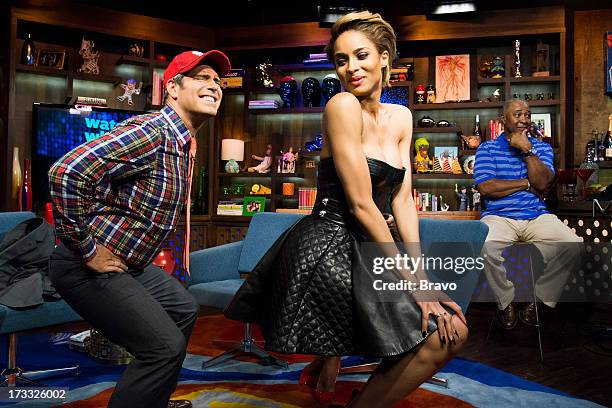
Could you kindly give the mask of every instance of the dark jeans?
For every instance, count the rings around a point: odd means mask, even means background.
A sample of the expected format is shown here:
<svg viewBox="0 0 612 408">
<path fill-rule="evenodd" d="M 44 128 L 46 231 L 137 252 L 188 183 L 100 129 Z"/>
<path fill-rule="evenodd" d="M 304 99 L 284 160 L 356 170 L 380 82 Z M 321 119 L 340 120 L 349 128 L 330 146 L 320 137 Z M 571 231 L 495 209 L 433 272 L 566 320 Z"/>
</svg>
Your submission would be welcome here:
<svg viewBox="0 0 612 408">
<path fill-rule="evenodd" d="M 151 265 L 144 269 L 131 269 L 126 273 L 97 273 L 90 270 L 64 245 L 59 245 L 51 257 L 49 265 L 49 275 L 54 285 L 65 301 L 89 323 L 111 341 L 126 348 L 135 358 L 128 366 L 119 380 L 109 402 L 109 407 L 165 407 L 176 386 L 190 335 L 198 314 L 198 305 L 192 296 L 173 278 L 167 275 L 162 269 Z"/>
</svg>

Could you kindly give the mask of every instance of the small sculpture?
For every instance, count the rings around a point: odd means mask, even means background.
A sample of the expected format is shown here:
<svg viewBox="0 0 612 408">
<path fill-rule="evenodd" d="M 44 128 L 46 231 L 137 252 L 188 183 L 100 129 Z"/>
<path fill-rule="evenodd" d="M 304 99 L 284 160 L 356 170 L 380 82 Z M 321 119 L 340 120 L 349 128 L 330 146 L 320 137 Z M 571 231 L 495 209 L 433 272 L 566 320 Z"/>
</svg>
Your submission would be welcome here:
<svg viewBox="0 0 612 408">
<path fill-rule="evenodd" d="M 429 142 L 424 138 L 422 137 L 415 140 L 415 147 L 414 170 L 418 173 L 423 173 L 431 171 L 432 161 L 428 155 L 429 146 Z"/>
<path fill-rule="evenodd" d="M 514 60 L 515 78 L 521 78 L 522 76 L 521 71 L 520 50 L 521 41 L 517 39 L 517 40 L 514 41 L 514 47 L 515 51 Z"/>
<path fill-rule="evenodd" d="M 492 95 L 491 100 L 493 102 L 497 102 L 501 101 L 501 92 L 500 88 L 496 88 Z"/>
<path fill-rule="evenodd" d="M 144 55 L 144 46 L 140 44 L 136 43 L 129 45 L 128 51 L 128 55 L 138 57 L 143 57 Z"/>
<path fill-rule="evenodd" d="M 321 100 L 321 88 L 319 83 L 317 79 L 312 77 L 308 77 L 303 80 L 301 90 L 302 88 L 303 103 L 305 107 L 319 107 Z"/>
<path fill-rule="evenodd" d="M 323 138 L 321 133 L 320 133 L 316 135 L 315 140 L 305 142 L 305 147 L 308 152 L 321 151 L 322 149 Z"/>
<path fill-rule="evenodd" d="M 295 168 L 296 162 L 299 156 L 299 151 L 294 153 L 293 147 L 289 147 L 288 151 L 286 152 L 281 151 L 282 156 L 279 160 L 278 166 L 277 173 L 295 173 Z"/>
<path fill-rule="evenodd" d="M 278 89 L 279 94 L 283 102 L 283 108 L 293 108 L 297 105 L 295 101 L 298 89 L 296 80 L 291 76 L 286 76 L 281 79 L 280 85 Z"/>
<path fill-rule="evenodd" d="M 130 106 L 134 104 L 131 96 L 140 94 L 141 88 L 142 83 L 140 83 L 138 87 L 136 87 L 137 81 L 134 79 L 128 79 L 126 84 L 119 85 L 124 89 L 124 94 L 116 98 L 120 101 L 124 101 L 127 99 Z"/>
<path fill-rule="evenodd" d="M 481 209 L 481 195 L 478 190 L 474 187 L 471 188 L 472 194 L 473 211 L 480 211 Z"/>
<path fill-rule="evenodd" d="M 266 149 L 265 156 L 263 157 L 255 155 L 251 155 L 252 159 L 262 162 L 256 166 L 248 167 L 247 171 L 249 172 L 266 173 L 270 173 L 270 168 L 272 164 L 272 145 L 268 144 Z"/>
<path fill-rule="evenodd" d="M 83 58 L 83 62 L 82 66 L 77 71 L 89 74 L 99 75 L 98 58 L 99 60 L 99 52 L 93 50 L 95 43 L 82 37 L 82 42 L 81 47 L 79 51 L 79 55 Z"/>
<path fill-rule="evenodd" d="M 418 104 L 424 104 L 426 100 L 426 90 L 425 86 L 421 85 L 417 85 L 415 89 L 415 103 Z"/>
<path fill-rule="evenodd" d="M 505 75 L 504 59 L 500 56 L 496 56 L 492 61 L 493 65 L 490 70 L 491 79 L 492 78 L 503 78 Z"/>
<path fill-rule="evenodd" d="M 479 69 L 481 79 L 482 78 L 490 78 L 491 76 L 491 70 L 493 66 L 493 64 L 491 56 L 482 56 L 480 60 Z"/>
<path fill-rule="evenodd" d="M 433 84 L 429 84 L 426 89 L 426 103 L 435 103 L 436 99 L 436 92 L 435 88 Z"/>
<path fill-rule="evenodd" d="M 468 202 L 467 187 L 462 185 L 460 193 L 457 184 L 455 184 L 455 193 L 459 200 L 459 211 L 467 211 Z"/>
<path fill-rule="evenodd" d="M 434 127 L 436 124 L 435 120 L 428 116 L 424 116 L 418 120 L 417 123 L 418 127 Z"/>
<path fill-rule="evenodd" d="M 255 81 L 258 86 L 273 88 L 274 84 L 271 78 L 271 74 L 272 64 L 266 62 L 264 63 L 257 64 L 255 69 L 256 71 Z"/>
<path fill-rule="evenodd" d="M 322 82 L 322 90 L 321 90 L 324 100 L 325 105 L 333 96 L 341 91 L 341 84 L 339 80 L 335 74 L 329 74 L 325 76 Z"/>
</svg>

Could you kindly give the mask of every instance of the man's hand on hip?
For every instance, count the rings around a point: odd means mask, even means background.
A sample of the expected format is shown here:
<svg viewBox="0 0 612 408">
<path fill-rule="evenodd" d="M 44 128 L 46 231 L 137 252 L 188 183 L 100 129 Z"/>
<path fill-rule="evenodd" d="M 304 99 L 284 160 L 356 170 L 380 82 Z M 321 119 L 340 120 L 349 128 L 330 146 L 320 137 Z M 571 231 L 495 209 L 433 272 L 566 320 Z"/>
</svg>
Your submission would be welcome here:
<svg viewBox="0 0 612 408">
<path fill-rule="evenodd" d="M 129 269 L 123 260 L 115 255 L 107 248 L 100 244 L 96 244 L 97 249 L 96 254 L 90 261 L 85 263 L 86 267 L 98 273 L 126 272 Z"/>
</svg>

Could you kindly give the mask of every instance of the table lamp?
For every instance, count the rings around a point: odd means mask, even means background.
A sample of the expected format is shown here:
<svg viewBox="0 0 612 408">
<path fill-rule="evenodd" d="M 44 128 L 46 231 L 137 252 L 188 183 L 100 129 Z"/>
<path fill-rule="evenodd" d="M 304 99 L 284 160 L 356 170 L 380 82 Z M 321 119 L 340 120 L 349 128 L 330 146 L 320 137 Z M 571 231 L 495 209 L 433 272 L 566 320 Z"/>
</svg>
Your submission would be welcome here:
<svg viewBox="0 0 612 408">
<path fill-rule="evenodd" d="M 225 167 L 226 173 L 238 173 L 240 169 L 237 161 L 244 161 L 244 141 L 236 139 L 223 139 L 221 149 L 221 160 L 227 160 Z"/>
</svg>

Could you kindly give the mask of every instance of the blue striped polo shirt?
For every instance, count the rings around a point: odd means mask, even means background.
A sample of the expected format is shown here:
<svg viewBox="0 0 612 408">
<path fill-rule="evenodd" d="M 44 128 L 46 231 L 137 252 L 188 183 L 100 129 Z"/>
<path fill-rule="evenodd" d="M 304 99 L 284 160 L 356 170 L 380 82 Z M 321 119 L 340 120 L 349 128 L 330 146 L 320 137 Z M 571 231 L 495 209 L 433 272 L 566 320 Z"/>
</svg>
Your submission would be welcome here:
<svg viewBox="0 0 612 408">
<path fill-rule="evenodd" d="M 490 179 L 513 180 L 527 178 L 528 172 L 520 150 L 510 146 L 503 132 L 496 140 L 488 141 L 480 145 L 476 153 L 474 168 L 474 178 L 477 185 Z M 498 199 L 482 197 L 485 204 L 485 209 L 480 216 L 495 215 L 518 220 L 530 220 L 548 212 L 545 203 L 534 194 L 525 190 L 522 190 Z M 553 151 L 549 145 L 536 139 L 529 137 L 529 140 L 535 148 L 540 159 L 554 174 Z"/>
</svg>

